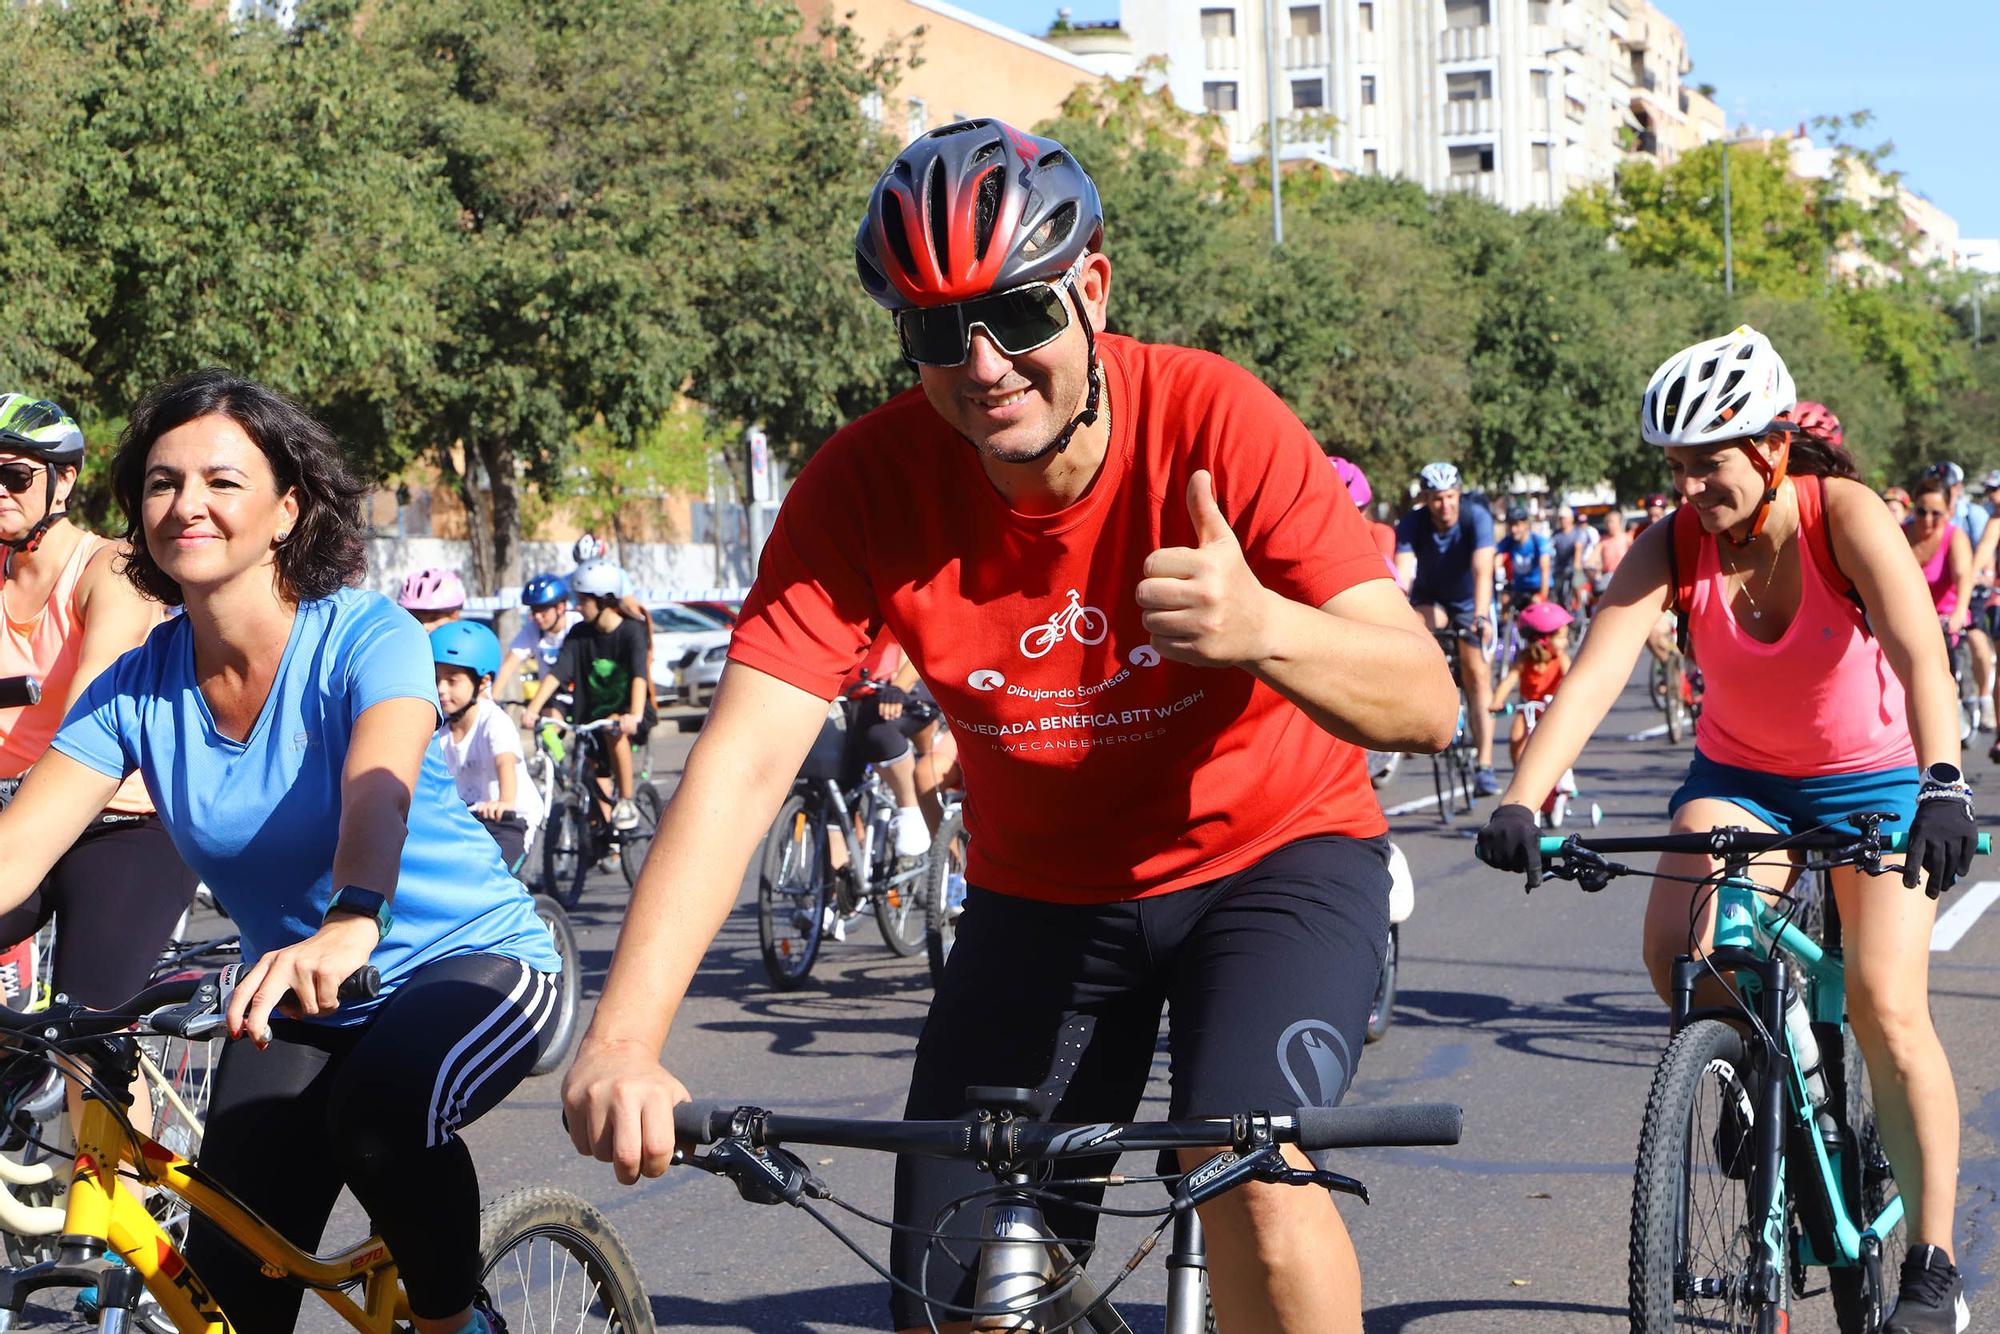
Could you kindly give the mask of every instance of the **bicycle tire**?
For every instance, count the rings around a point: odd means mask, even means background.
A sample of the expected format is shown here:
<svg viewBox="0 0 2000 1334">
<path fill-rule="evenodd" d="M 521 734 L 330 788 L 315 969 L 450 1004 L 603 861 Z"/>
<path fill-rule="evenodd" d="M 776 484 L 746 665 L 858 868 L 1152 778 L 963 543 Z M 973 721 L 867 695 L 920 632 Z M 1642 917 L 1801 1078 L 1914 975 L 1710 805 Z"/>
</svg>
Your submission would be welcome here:
<svg viewBox="0 0 2000 1334">
<path fill-rule="evenodd" d="M 1453 824 L 1456 791 L 1453 785 L 1454 760 L 1449 750 L 1432 755 L 1434 786 L 1440 820 L 1447 828 Z"/>
<path fill-rule="evenodd" d="M 1392 1022 L 1394 1001 L 1397 989 L 1397 968 L 1399 960 L 1399 924 L 1391 923 L 1381 973 L 1365 1031 L 1365 1042 L 1372 1044 L 1386 1036 Z"/>
<path fill-rule="evenodd" d="M 623 1334 L 654 1334 L 649 1295 L 633 1258 L 613 1227 L 599 1210 L 574 1194 L 545 1185 L 505 1193 L 484 1207 L 480 1220 L 481 1286 L 488 1300 L 511 1329 L 619 1331 Z M 560 1258 L 574 1262 L 569 1271 L 580 1269 L 587 1288 L 580 1295 L 569 1292 L 567 1276 L 555 1276 Z M 556 1312 L 552 1298 L 564 1298 L 565 1312 Z M 567 1323 L 543 1323 L 544 1315 Z"/>
<path fill-rule="evenodd" d="M 821 944 L 831 876 L 825 832 L 804 796 L 795 793 L 786 800 L 765 839 L 759 862 L 758 909 L 759 943 L 766 971 L 774 988 L 791 991 L 803 983 L 810 972 Z"/>
<path fill-rule="evenodd" d="M 1788 1321 L 1790 1302 L 1790 1256 L 1778 1257 L 1778 1302 L 1756 1301 L 1743 1291 L 1758 1225 L 1751 1218 L 1746 1166 L 1755 1156 L 1754 1136 L 1739 1129 L 1755 1105 L 1743 1035 L 1721 1020 L 1701 1020 L 1687 1026 L 1670 1043 L 1657 1066 L 1648 1097 L 1635 1168 L 1629 1249 L 1628 1294 L 1632 1334 L 1665 1334 L 1687 1326 L 1752 1334 L 1776 1334 Z M 1731 1102 L 1737 1106 L 1737 1130 L 1726 1127 L 1722 1109 Z"/>
<path fill-rule="evenodd" d="M 567 910 L 575 908 L 580 901 L 591 862 L 587 818 L 581 804 L 585 798 L 579 789 L 564 788 L 547 814 L 542 841 L 543 888 L 546 894 Z"/>
<path fill-rule="evenodd" d="M 557 986 L 556 1010 L 546 1046 L 530 1071 L 531 1076 L 547 1074 L 562 1066 L 570 1056 L 580 1036 L 579 1017 L 582 993 L 581 952 L 572 924 L 566 911 L 551 898 L 534 896 L 534 910 L 549 932 L 562 967 Z"/>
<path fill-rule="evenodd" d="M 1685 668 L 1680 655 L 1675 654 L 1664 663 L 1657 663 L 1661 684 L 1658 700 L 1666 721 L 1666 735 L 1671 744 L 1678 744 L 1685 737 L 1685 708 L 1680 696 L 1680 682 Z"/>
<path fill-rule="evenodd" d="M 933 844 L 931 863 L 924 896 L 927 956 L 933 988 L 941 986 L 947 960 L 955 941 L 955 919 L 949 913 L 948 895 L 951 875 L 963 876 L 966 862 L 966 840 L 961 809 L 953 808 L 946 813 Z"/>
<path fill-rule="evenodd" d="M 663 798 L 656 784 L 646 781 L 635 784 L 633 800 L 639 814 L 638 828 L 621 836 L 619 851 L 620 868 L 629 889 L 635 885 L 653 840 L 664 805 Z"/>
<path fill-rule="evenodd" d="M 924 901 L 927 897 L 928 861 L 937 846 L 934 841 L 932 854 L 927 854 L 921 873 L 897 886 L 885 886 L 871 894 L 877 925 L 885 944 L 896 957 L 911 957 L 925 950 L 928 927 Z M 901 859 L 889 857 L 889 874 L 895 874 Z"/>
</svg>

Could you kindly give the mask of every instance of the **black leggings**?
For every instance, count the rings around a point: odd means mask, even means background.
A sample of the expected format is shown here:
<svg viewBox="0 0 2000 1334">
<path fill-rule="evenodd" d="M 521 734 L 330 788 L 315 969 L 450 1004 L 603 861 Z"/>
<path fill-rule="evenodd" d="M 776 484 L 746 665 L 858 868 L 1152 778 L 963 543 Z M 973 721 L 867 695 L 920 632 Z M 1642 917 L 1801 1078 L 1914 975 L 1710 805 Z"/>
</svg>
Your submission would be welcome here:
<svg viewBox="0 0 2000 1334">
<path fill-rule="evenodd" d="M 10 945 L 29 938 L 52 917 L 59 919 L 52 978 L 54 989 L 85 1006 L 110 1009 L 142 991 L 165 943 L 192 902 L 198 877 L 182 861 L 156 815 L 112 816 L 95 818 L 31 896 L 0 917 L 0 944 Z"/>
<path fill-rule="evenodd" d="M 469 1305 L 477 1287 L 479 1191 L 473 1160 L 456 1131 L 491 1109 L 524 1078 L 542 1052 L 556 1000 L 555 979 L 504 955 L 455 955 L 427 965 L 401 984 L 367 1022 L 346 1028 L 274 1019 L 274 1041 L 264 1051 L 241 1039 L 227 1044 L 219 1066 L 198 1167 L 297 1246 L 315 1249 L 342 1185 L 350 1187 L 397 1261 L 413 1312 L 425 1318 L 445 1318 Z M 199 1217 L 190 1226 L 186 1255 L 236 1329 L 260 1333 L 293 1329 L 303 1293 L 290 1283 L 261 1276 L 259 1265 Z"/>
</svg>

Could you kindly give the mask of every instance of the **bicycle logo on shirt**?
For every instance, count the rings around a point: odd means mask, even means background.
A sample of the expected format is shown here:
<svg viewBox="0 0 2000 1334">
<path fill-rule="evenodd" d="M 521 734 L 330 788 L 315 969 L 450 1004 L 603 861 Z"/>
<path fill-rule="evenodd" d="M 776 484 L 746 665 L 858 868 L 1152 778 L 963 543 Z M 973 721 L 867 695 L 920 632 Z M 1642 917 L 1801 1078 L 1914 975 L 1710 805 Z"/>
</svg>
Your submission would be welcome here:
<svg viewBox="0 0 2000 1334">
<path fill-rule="evenodd" d="M 1081 603 L 1079 592 L 1072 588 L 1067 594 L 1067 605 L 1042 623 L 1032 627 L 1021 636 L 1018 646 L 1023 655 L 1032 659 L 1044 656 L 1066 638 L 1073 637 L 1081 644 L 1094 645 L 1103 641 L 1109 630 L 1108 619 L 1101 610 Z"/>
</svg>

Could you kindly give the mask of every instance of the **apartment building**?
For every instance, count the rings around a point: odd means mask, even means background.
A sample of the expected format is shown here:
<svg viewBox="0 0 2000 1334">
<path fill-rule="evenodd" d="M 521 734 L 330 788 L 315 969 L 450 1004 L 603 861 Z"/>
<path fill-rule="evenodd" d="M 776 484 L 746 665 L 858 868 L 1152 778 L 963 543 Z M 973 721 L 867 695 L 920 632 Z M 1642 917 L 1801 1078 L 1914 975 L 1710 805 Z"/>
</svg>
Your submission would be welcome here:
<svg viewBox="0 0 2000 1334">
<path fill-rule="evenodd" d="M 1055 115 L 1068 95 L 1081 84 L 1103 79 L 1102 64 L 939 0 L 799 0 L 809 35 L 829 16 L 853 29 L 866 49 L 872 52 L 894 44 L 921 56 L 914 66 L 906 66 L 897 85 L 870 102 L 870 116 L 907 141 L 939 125 L 978 116 L 993 116 L 1025 129 Z"/>
<path fill-rule="evenodd" d="M 1691 67 L 1681 30 L 1644 0 L 1123 0 L 1121 23 L 1141 57 L 1164 55 L 1171 94 L 1184 106 L 1211 111 L 1223 121 L 1235 156 L 1245 159 L 1267 153 L 1274 71 L 1282 157 L 1317 160 L 1348 172 L 1405 176 L 1433 190 L 1464 189 L 1513 209 L 1552 205 L 1576 186 L 1607 179 L 1629 153 L 1671 162 L 1691 146 L 1723 135 L 1722 115 L 1711 99 L 1682 82 Z"/>
</svg>

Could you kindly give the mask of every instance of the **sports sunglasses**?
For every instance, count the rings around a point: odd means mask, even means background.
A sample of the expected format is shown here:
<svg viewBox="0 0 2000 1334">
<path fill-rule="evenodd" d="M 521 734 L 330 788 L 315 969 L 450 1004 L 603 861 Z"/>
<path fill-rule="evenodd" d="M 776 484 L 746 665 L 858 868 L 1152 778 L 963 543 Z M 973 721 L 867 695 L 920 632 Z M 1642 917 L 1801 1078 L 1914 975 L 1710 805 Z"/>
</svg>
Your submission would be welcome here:
<svg viewBox="0 0 2000 1334">
<path fill-rule="evenodd" d="M 21 494 L 30 489 L 44 475 L 42 466 L 21 463 L 0 464 L 0 487 L 12 494 Z"/>
<path fill-rule="evenodd" d="M 1073 283 L 1083 256 L 1077 264 L 1056 281 L 1038 281 L 963 302 L 936 307 L 907 309 L 896 313 L 896 324 L 903 354 L 914 363 L 936 367 L 956 367 L 968 360 L 972 330 L 982 328 L 1004 354 L 1018 357 L 1055 341 L 1070 325 L 1073 313 L 1063 293 Z"/>
</svg>

